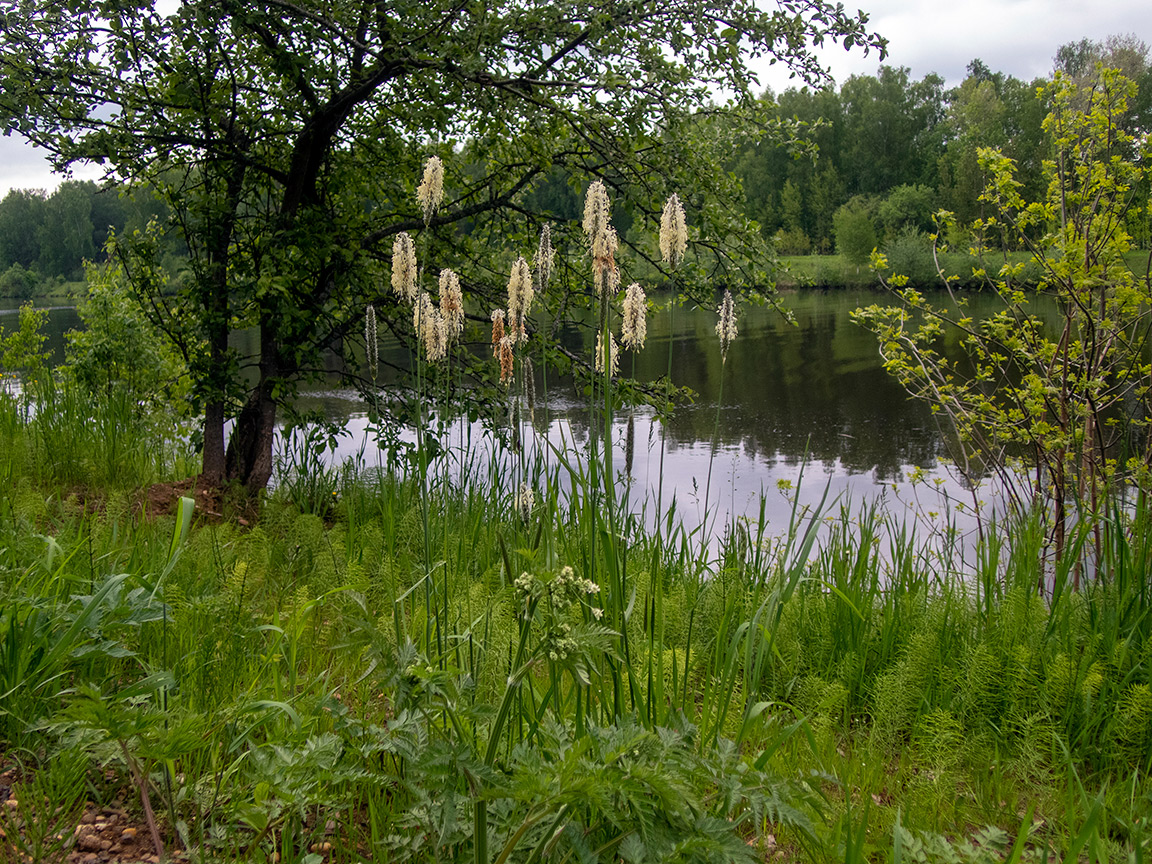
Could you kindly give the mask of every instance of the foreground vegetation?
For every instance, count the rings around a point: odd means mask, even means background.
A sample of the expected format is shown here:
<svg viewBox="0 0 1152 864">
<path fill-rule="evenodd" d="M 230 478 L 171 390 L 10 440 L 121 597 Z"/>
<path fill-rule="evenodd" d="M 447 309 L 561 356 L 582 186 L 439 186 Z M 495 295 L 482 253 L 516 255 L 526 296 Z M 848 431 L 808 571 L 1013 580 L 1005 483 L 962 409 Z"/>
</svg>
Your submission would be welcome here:
<svg viewBox="0 0 1152 864">
<path fill-rule="evenodd" d="M 1045 537 L 1040 519 L 989 530 L 973 556 L 919 542 L 906 517 L 825 502 L 775 537 L 756 521 L 730 525 L 718 554 L 707 554 L 668 517 L 647 533 L 632 515 L 610 530 L 602 514 L 588 510 L 588 470 L 570 454 L 558 468 L 512 459 L 513 471 L 495 470 L 476 450 L 462 472 L 433 461 L 428 470 L 346 465 L 340 473 L 308 462 L 300 448 L 258 513 L 206 498 L 166 505 L 190 464 L 172 434 L 125 405 L 43 374 L 29 389 L 59 410 L 31 412 L 29 398 L 0 395 L 0 641 L 4 653 L 0 734 L 6 766 L 18 765 L 17 809 L 5 811 L 6 859 L 21 858 L 11 838 L 40 837 L 44 860 L 85 801 L 128 801 L 168 851 L 184 846 L 205 860 L 737 860 L 742 859 L 986 861 L 1010 857 L 1139 861 L 1152 850 L 1152 586 L 1152 520 L 1143 497 L 1090 523 L 1103 534 L 1103 558 L 1090 561 L 1083 535 L 1056 568 L 1043 568 Z M 1079 592 L 1068 590 L 1074 568 L 1094 574 Z M 526 500 L 519 476 L 538 492 Z"/>
<path fill-rule="evenodd" d="M 531 268 L 523 256 L 511 267 L 506 304 L 491 311 L 491 343 L 470 354 L 460 276 L 442 269 L 434 303 L 407 231 L 392 243 L 392 300 L 412 322 L 412 383 L 391 393 L 378 388 L 377 308 L 364 312 L 365 386 L 375 437 L 357 462 L 326 464 L 324 430 L 286 435 L 275 493 L 247 481 L 225 485 L 205 466 L 196 486 L 174 406 L 188 403 L 190 366 L 145 318 L 126 287 L 131 264 L 90 270 L 85 332 L 71 338 L 64 368 L 45 368 L 33 309 L 0 345 L 2 362 L 22 377 L 0 396 L 0 741 L 15 794 L 1 811 L 5 857 L 41 861 L 64 853 L 87 797 L 118 813 L 130 800 L 157 856 L 173 850 L 205 860 L 627 861 L 735 861 L 767 858 L 846 861 L 1143 861 L 1152 849 L 1152 604 L 1148 450 L 1116 461 L 1116 442 L 1147 442 L 1149 286 L 1117 263 L 1132 246 L 1116 215 L 1140 170 L 1121 156 L 1134 141 L 1098 118 L 1123 116 L 1132 84 L 1104 69 L 1094 96 L 1072 111 L 1078 87 L 1057 77 L 1050 131 L 1077 171 L 1052 166 L 1048 202 L 1025 202 L 1003 154 L 979 151 L 993 179 L 984 196 L 1021 236 L 1047 277 L 1038 286 L 1063 302 L 1063 333 L 1055 347 L 1015 283 L 1024 267 L 1004 267 L 993 285 L 1006 309 L 981 322 L 927 304 L 900 273 L 884 276 L 904 308 L 869 308 L 856 318 L 877 333 L 887 367 L 909 391 L 946 411 L 970 458 L 988 458 L 1011 495 L 1009 511 L 982 515 L 979 537 L 916 536 L 914 516 L 823 499 L 771 533 L 763 515 L 686 533 L 662 489 L 641 493 L 628 484 L 635 430 L 613 443 L 613 421 L 634 407 L 637 393 L 618 381 L 619 351 L 644 348 L 646 297 L 638 282 L 622 291 L 612 204 L 602 180 L 587 187 L 583 220 L 598 338 L 582 375 L 590 421 L 580 447 L 536 438 L 533 359 L 550 361 L 530 320 L 534 293 L 547 293 L 555 256 L 546 224 Z M 488 420 L 509 431 L 507 447 L 454 439 L 438 421 L 459 406 L 449 389 L 467 363 L 499 368 Z M 676 194 L 667 198 L 652 247 L 677 276 L 688 245 L 684 208 Z M 416 194 L 427 227 L 443 202 L 444 162 L 430 156 Z M 722 370 L 739 329 L 733 293 L 724 290 L 716 329 Z M 971 375 L 938 355 L 945 323 L 965 332 Z M 671 392 L 648 392 L 650 402 L 670 411 Z"/>
</svg>

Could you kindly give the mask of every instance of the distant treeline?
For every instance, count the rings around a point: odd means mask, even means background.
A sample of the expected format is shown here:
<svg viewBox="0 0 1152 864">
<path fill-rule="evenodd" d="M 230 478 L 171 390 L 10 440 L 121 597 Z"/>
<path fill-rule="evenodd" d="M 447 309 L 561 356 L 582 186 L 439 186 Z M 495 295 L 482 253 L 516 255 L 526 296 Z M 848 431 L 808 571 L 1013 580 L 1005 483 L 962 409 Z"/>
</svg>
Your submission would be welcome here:
<svg viewBox="0 0 1152 864">
<path fill-rule="evenodd" d="M 815 146 L 800 153 L 770 136 L 734 155 L 730 167 L 744 182 L 746 214 L 756 220 L 779 254 L 788 256 L 839 252 L 859 268 L 876 245 L 886 250 L 895 267 L 916 282 L 935 279 L 926 238 L 938 209 L 952 211 L 961 227 L 986 214 L 979 199 L 985 181 L 976 158 L 979 147 L 997 147 L 1015 161 L 1025 200 L 1042 199 L 1046 186 L 1043 164 L 1051 152 L 1042 124 L 1051 107 L 1037 92 L 1044 79 L 1027 82 L 991 69 L 979 59 L 970 62 L 966 79 L 950 90 L 936 73 L 914 82 L 907 68 L 881 66 L 876 76 L 851 76 L 838 89 L 789 89 L 778 95 L 767 91 L 761 98 L 779 117 L 799 121 L 803 136 Z M 50 196 L 42 190 L 12 190 L 0 203 L 0 297 L 31 297 L 83 278 L 83 261 L 100 259 L 109 233 L 141 229 L 152 218 L 166 224 L 168 208 L 146 189 L 102 186 L 89 181 L 66 181 Z M 1129 107 L 1127 122 L 1139 142 L 1152 132 L 1152 66 L 1147 45 L 1133 36 L 1115 36 L 1098 43 L 1087 39 L 1058 48 L 1053 69 L 1084 80 L 1093 75 L 1098 64 L 1117 68 L 1138 85 L 1138 95 Z M 580 219 L 582 179 L 555 169 L 526 193 L 530 207 L 569 220 Z M 1134 191 L 1129 230 L 1137 247 L 1152 246 L 1147 206 L 1148 180 Z M 175 270 L 184 251 L 176 232 L 166 233 L 169 268 Z M 615 215 L 620 233 L 626 236 L 633 216 L 626 210 Z M 962 229 L 948 239 L 958 251 L 968 248 Z"/>
<path fill-rule="evenodd" d="M 104 187 L 92 181 L 64 181 L 51 195 L 39 189 L 12 189 L 0 202 L 0 297 L 30 298 L 58 290 L 64 283 L 83 280 L 83 262 L 99 260 L 110 233 L 137 230 L 154 218 L 161 222 L 167 220 L 167 208 L 147 190 L 122 187 Z"/>
<path fill-rule="evenodd" d="M 1046 188 L 1042 162 L 1051 155 L 1042 124 L 1051 107 L 1036 94 L 1042 80 L 1028 82 L 991 70 L 981 60 L 972 60 L 961 86 L 945 90 L 943 79 L 933 73 L 913 82 L 907 69 L 882 66 L 876 76 L 852 76 L 838 90 L 793 89 L 763 96 L 784 117 L 802 120 L 818 150 L 816 158 L 796 155 L 768 139 L 740 154 L 732 166 L 745 186 L 748 215 L 757 220 L 766 236 L 775 238 L 778 253 L 789 255 L 854 251 L 933 229 L 932 213 L 941 209 L 952 211 L 961 225 L 986 215 L 979 198 L 985 181 L 977 162 L 978 147 L 996 147 L 1015 161 L 1025 200 L 1040 200 Z M 1086 39 L 1058 49 L 1053 68 L 1080 79 L 1094 75 L 1098 63 L 1120 69 L 1140 90 L 1129 110 L 1130 131 L 1146 134 L 1152 129 L 1152 75 L 1148 46 L 1131 35 L 1094 42 Z M 1149 188 L 1133 190 L 1133 220 L 1129 230 L 1137 244 L 1148 246 L 1149 232 L 1146 209 Z"/>
</svg>

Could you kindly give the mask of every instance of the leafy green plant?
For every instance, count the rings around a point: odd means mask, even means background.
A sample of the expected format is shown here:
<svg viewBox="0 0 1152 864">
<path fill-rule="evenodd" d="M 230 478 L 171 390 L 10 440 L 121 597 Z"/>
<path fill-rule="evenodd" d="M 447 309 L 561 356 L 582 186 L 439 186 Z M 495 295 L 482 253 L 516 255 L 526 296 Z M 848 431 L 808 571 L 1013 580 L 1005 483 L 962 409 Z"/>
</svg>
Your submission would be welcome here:
<svg viewBox="0 0 1152 864">
<path fill-rule="evenodd" d="M 1136 278 L 1123 259 L 1131 243 L 1125 228 L 1130 189 L 1143 175 L 1134 140 L 1121 121 L 1136 87 L 1116 70 L 1100 69 L 1091 84 L 1081 85 L 1058 74 L 1047 89 L 1054 107 L 1043 124 L 1054 146 L 1055 158 L 1045 164 L 1050 186 L 1044 200 L 1028 202 L 1022 196 L 1012 160 L 998 151 L 982 148 L 979 159 L 989 178 L 982 196 L 996 214 L 975 224 L 977 232 L 999 236 L 1001 247 L 1023 243 L 1044 273 L 1034 290 L 1054 296 L 1061 312 L 1053 335 L 1029 305 L 1030 289 L 1019 283 L 1025 264 L 1008 262 L 986 278 L 1003 302 L 1003 311 L 978 323 L 966 313 L 964 299 L 951 294 L 952 305 L 935 305 L 898 274 L 887 279 L 901 305 L 857 310 L 855 319 L 878 335 L 887 370 L 915 397 L 925 400 L 962 441 L 956 464 L 971 476 L 973 453 L 996 470 L 1019 509 L 1026 510 L 1034 500 L 1043 501 L 1056 560 L 1070 549 L 1077 519 L 1093 520 L 1118 484 L 1132 478 L 1147 483 L 1148 450 L 1139 439 L 1147 423 L 1150 368 L 1143 354 L 1152 320 L 1147 281 Z M 969 359 L 966 367 L 947 361 L 937 347 L 946 332 L 958 332 Z M 877 269 L 888 268 L 884 256 L 876 256 Z M 1093 544 L 1100 553 L 1100 534 L 1094 534 Z"/>
</svg>

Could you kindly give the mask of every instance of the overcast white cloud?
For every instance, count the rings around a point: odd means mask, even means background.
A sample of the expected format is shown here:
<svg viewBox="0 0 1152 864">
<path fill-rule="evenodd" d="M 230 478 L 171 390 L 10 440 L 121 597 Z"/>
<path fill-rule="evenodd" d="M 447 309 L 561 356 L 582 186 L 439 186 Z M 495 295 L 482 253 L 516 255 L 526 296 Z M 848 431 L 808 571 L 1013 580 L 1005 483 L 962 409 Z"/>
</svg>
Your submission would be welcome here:
<svg viewBox="0 0 1152 864">
<path fill-rule="evenodd" d="M 889 39 L 888 65 L 909 67 L 913 80 L 935 71 L 951 86 L 960 82 L 971 59 L 981 58 L 989 68 L 1027 80 L 1049 74 L 1057 47 L 1084 38 L 1103 41 L 1108 35 L 1131 33 L 1152 45 L 1152 21 L 1146 0 L 908 0 L 856 0 L 870 15 L 870 27 Z M 12 188 L 55 188 L 63 178 L 50 173 L 44 159 L 22 140 L 14 137 L 0 137 L 0 196 Z M 821 50 L 821 61 L 830 68 L 838 84 L 853 74 L 876 74 L 880 61 L 875 52 L 866 57 L 859 49 L 848 52 L 837 46 Z M 760 72 L 761 83 L 779 91 L 796 84 L 781 67 L 764 67 Z M 77 169 L 75 177 L 98 177 L 96 169 Z"/>
<path fill-rule="evenodd" d="M 1130 33 L 1152 45 L 1152 17 L 1146 0 L 943 0 L 859 0 L 845 3 L 848 8 L 858 5 L 870 15 L 870 27 L 889 40 L 888 65 L 908 67 L 915 81 L 933 72 L 941 75 L 950 87 L 963 81 L 967 65 L 978 57 L 992 70 L 1010 74 L 1027 81 L 1048 75 L 1058 46 L 1085 38 L 1100 42 L 1109 36 Z M 875 52 L 866 57 L 858 50 L 847 52 L 838 46 L 823 49 L 819 55 L 839 84 L 852 74 L 875 74 L 881 62 Z M 778 92 L 797 84 L 782 70 L 765 67 L 760 80 Z"/>
</svg>

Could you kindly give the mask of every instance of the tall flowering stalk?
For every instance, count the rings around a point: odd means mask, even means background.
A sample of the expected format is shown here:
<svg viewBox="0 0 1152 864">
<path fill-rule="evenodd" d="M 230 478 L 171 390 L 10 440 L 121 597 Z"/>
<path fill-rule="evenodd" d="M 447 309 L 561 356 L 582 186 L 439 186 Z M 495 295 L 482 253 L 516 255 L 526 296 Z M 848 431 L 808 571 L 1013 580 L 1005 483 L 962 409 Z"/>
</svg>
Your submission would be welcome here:
<svg viewBox="0 0 1152 864">
<path fill-rule="evenodd" d="M 673 292 L 675 293 L 675 271 L 682 261 L 687 244 L 686 220 L 683 206 L 677 194 L 673 193 L 666 201 L 662 213 L 659 232 L 659 244 L 663 260 L 673 272 Z M 661 442 L 657 499 L 657 513 L 656 526 L 661 526 L 663 511 L 662 504 L 664 456 L 666 451 L 666 436 L 668 416 L 671 408 L 670 400 L 665 401 L 665 416 L 661 422 Z M 675 340 L 674 317 L 675 299 L 669 305 L 668 321 L 669 335 L 667 369 L 667 380 L 672 381 L 673 350 Z"/>
<path fill-rule="evenodd" d="M 439 281 L 439 301 L 440 313 L 445 323 L 449 339 L 458 338 L 463 332 L 465 316 L 462 293 L 458 275 L 450 269 L 443 269 L 440 274 Z"/>
<path fill-rule="evenodd" d="M 443 184 L 444 170 L 442 160 L 437 156 L 433 156 L 426 160 L 422 180 L 417 190 L 417 201 L 422 210 L 426 227 L 441 205 L 443 198 Z"/>
<path fill-rule="evenodd" d="M 402 232 L 395 237 L 393 245 L 391 285 L 395 294 L 404 302 L 411 304 L 416 302 L 418 293 L 417 284 L 418 270 L 414 243 L 408 232 Z"/>
<path fill-rule="evenodd" d="M 603 434 L 598 442 L 595 432 L 590 436 L 588 487 L 585 499 L 589 529 L 588 541 L 590 558 L 595 561 L 600 544 L 598 532 L 608 539 L 603 544 L 604 586 L 611 623 L 626 635 L 624 604 L 627 595 L 624 562 L 627 550 L 613 538 L 619 537 L 612 441 L 613 404 L 612 377 L 618 372 L 618 351 L 610 325 L 611 299 L 619 290 L 620 274 L 615 258 L 620 240 L 611 224 L 611 205 L 604 182 L 596 179 L 587 189 L 584 205 L 583 229 L 592 264 L 593 286 L 599 309 L 594 366 L 601 382 Z M 613 698 L 617 706 L 623 705 L 624 697 L 620 676 L 614 675 L 613 680 Z M 595 386 L 589 390 L 589 414 L 593 417 L 596 396 Z M 630 661 L 628 639 L 622 635 L 621 646 L 626 662 Z M 597 498 L 602 491 L 607 499 L 601 503 Z M 597 448 L 603 443 L 602 463 Z"/>
<path fill-rule="evenodd" d="M 507 313 L 509 334 L 514 341 L 524 341 L 527 337 L 525 322 L 534 297 L 533 278 L 529 267 L 524 257 L 519 257 L 513 265 L 507 289 Z"/>
<path fill-rule="evenodd" d="M 726 289 L 718 311 L 719 319 L 715 329 L 719 338 L 722 357 L 721 375 L 718 390 L 716 411 L 704 500 L 705 504 L 705 519 L 710 500 L 710 487 L 713 465 L 717 444 L 719 419 L 723 396 L 724 372 L 728 350 L 737 333 L 734 303 L 730 290 Z"/>
<path fill-rule="evenodd" d="M 368 305 L 365 312 L 365 342 L 368 367 L 373 383 L 375 383 L 378 375 L 379 352 L 378 347 L 378 329 L 376 312 L 374 306 Z"/>
<path fill-rule="evenodd" d="M 646 337 L 646 300 L 645 293 L 639 283 L 632 283 L 627 289 L 623 305 L 622 335 L 621 340 L 624 346 L 634 352 L 641 350 L 644 345 Z"/>
</svg>

